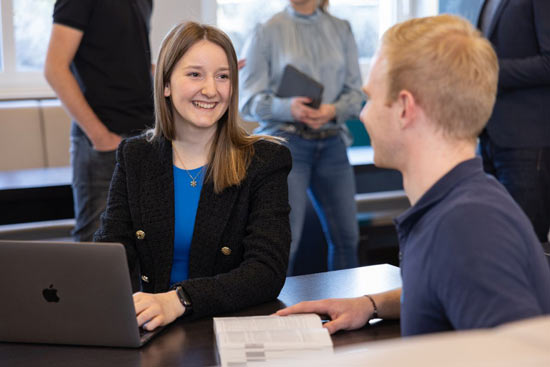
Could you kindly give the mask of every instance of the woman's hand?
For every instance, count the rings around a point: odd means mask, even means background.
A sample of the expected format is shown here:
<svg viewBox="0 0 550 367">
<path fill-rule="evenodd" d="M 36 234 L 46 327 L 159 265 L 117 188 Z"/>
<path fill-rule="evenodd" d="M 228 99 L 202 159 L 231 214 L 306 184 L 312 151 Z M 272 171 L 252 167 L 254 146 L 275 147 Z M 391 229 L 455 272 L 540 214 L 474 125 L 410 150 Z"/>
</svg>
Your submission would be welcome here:
<svg viewBox="0 0 550 367">
<path fill-rule="evenodd" d="M 175 290 L 167 292 L 155 294 L 138 292 L 133 295 L 135 309 L 136 311 L 138 325 L 143 328 L 150 331 L 160 326 L 166 325 L 172 322 L 184 313 L 185 309 L 179 300 Z"/>
<path fill-rule="evenodd" d="M 306 97 L 296 97 L 291 100 L 291 113 L 295 120 L 303 123 L 313 129 L 317 129 L 319 128 L 328 122 L 334 119 L 336 112 L 335 106 L 331 104 L 323 104 L 317 109 L 312 108 L 306 104 L 311 102 L 311 99 Z"/>
<path fill-rule="evenodd" d="M 330 104 L 322 104 L 318 109 L 314 109 L 309 115 L 307 121 L 304 122 L 313 129 L 317 129 L 324 125 L 330 121 L 333 120 L 336 115 L 336 110 L 334 105 Z"/>
<path fill-rule="evenodd" d="M 309 120 L 309 116 L 316 110 L 305 104 L 312 102 L 311 99 L 307 97 L 294 97 L 291 101 L 291 114 L 296 121 L 305 123 Z"/>
</svg>

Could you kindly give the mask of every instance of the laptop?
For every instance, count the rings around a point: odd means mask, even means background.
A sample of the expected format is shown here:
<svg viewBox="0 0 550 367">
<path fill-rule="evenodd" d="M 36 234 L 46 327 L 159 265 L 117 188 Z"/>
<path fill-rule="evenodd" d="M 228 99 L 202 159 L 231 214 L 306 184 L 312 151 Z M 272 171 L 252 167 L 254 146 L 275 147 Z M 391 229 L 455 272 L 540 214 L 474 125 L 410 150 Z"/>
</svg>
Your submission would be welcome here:
<svg viewBox="0 0 550 367">
<path fill-rule="evenodd" d="M 124 246 L 117 243 L 89 243 L 38 241 L 19 241 L 5 240 L 0 242 L 0 290 L 1 294 L 0 311 L 0 341 L 12 342 L 66 344 L 137 348 L 149 341 L 159 330 L 144 332 L 138 326 L 132 296 L 132 290 Z"/>
</svg>

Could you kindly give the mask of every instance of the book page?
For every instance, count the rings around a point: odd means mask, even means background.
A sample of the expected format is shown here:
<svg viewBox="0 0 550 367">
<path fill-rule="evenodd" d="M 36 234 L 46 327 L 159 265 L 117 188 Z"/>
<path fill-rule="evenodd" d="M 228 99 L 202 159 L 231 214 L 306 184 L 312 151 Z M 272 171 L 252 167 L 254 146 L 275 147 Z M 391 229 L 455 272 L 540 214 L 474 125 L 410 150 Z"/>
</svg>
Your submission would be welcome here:
<svg viewBox="0 0 550 367">
<path fill-rule="evenodd" d="M 332 343 L 328 330 L 322 328 L 317 329 L 274 330 L 237 331 L 225 332 L 218 334 L 218 347 L 225 348 L 243 348 L 288 349 L 318 348 L 331 347 Z"/>
<path fill-rule="evenodd" d="M 322 323 L 320 317 L 315 314 L 295 314 L 297 315 L 281 316 L 262 316 L 240 317 L 234 317 L 214 318 L 214 328 L 216 332 L 235 331 L 268 330 L 301 329 L 305 329 L 322 328 Z"/>
<path fill-rule="evenodd" d="M 272 361 L 281 359 L 296 358 L 305 354 L 318 353 L 332 354 L 332 341 L 327 329 L 323 328 L 320 316 L 313 314 L 299 314 L 287 316 L 265 316 L 214 318 L 214 326 L 218 351 L 221 359 L 222 366 L 267 366 Z"/>
</svg>

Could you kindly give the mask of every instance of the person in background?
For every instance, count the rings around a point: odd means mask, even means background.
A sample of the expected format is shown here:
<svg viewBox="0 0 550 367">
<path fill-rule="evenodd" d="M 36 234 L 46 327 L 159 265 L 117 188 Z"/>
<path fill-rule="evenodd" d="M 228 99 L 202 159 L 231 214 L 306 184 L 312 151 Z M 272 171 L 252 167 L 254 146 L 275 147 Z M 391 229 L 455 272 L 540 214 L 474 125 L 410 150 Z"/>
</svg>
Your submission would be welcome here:
<svg viewBox="0 0 550 367">
<path fill-rule="evenodd" d="M 351 140 L 345 123 L 350 117 L 357 116 L 364 100 L 360 90 L 361 82 L 356 44 L 348 22 L 334 17 L 327 12 L 327 1 L 309 0 L 290 0 L 288 7 L 257 28 L 245 47 L 244 54 L 246 64 L 241 71 L 240 89 L 241 93 L 240 108 L 243 117 L 260 122 L 256 132 L 275 134 L 286 138 L 293 160 L 293 167 L 288 179 L 291 208 L 290 218 L 292 235 L 289 275 L 293 273 L 295 257 L 302 234 L 308 194 L 312 201 L 322 225 L 329 246 L 328 270 L 334 270 L 357 266 L 358 225 L 356 217 L 355 186 L 353 170 L 348 160 L 346 146 Z M 317 110 L 307 105 L 311 102 L 307 97 L 281 98 L 275 95 L 283 74 L 284 67 L 290 64 L 324 85 L 322 103 Z"/>
<path fill-rule="evenodd" d="M 45 77 L 72 118 L 71 145 L 72 185 L 76 223 L 73 233 L 75 241 L 91 241 L 99 225 L 99 217 L 105 208 L 109 186 L 115 165 L 115 151 L 123 136 L 137 135 L 153 124 L 153 113 L 151 57 L 148 35 L 152 10 L 152 0 L 57 0 L 54 7 L 53 24 L 45 65 Z"/>
<path fill-rule="evenodd" d="M 354 298 L 304 302 L 279 311 L 279 315 L 304 312 L 313 312 L 330 315 L 331 321 L 323 325 L 331 332 L 362 327 L 372 318 L 400 318 L 403 336 L 452 330 L 490 327 L 512 321 L 550 313 L 550 270 L 529 220 L 502 185 L 483 171 L 481 158 L 476 157 L 477 137 L 489 118 L 496 96 L 498 73 L 497 57 L 490 44 L 467 20 L 450 15 L 413 19 L 394 26 L 385 33 L 364 89 L 369 101 L 361 113 L 361 118 L 372 140 L 375 164 L 380 167 L 393 168 L 402 172 L 404 188 L 412 207 L 395 219 L 400 246 L 402 289 Z"/>
<path fill-rule="evenodd" d="M 547 235 L 550 228 L 550 41 L 550 0 L 485 0 L 478 21 L 479 28 L 492 44 L 497 54 L 500 68 L 499 72 L 498 93 L 493 113 L 486 127 L 480 135 L 480 148 L 485 171 L 493 175 L 501 182 L 527 215 L 534 227 L 540 242 L 548 242 Z"/>
<path fill-rule="evenodd" d="M 191 22 L 178 25 L 169 32 L 162 43 L 154 79 L 155 127 L 143 135 L 123 140 L 117 150 L 117 162 L 109 194 L 108 203 L 95 238 L 98 242 L 119 242 L 125 245 L 130 271 L 139 268 L 142 291 L 134 294 L 138 324 L 148 330 L 170 323 L 178 317 L 195 318 L 227 312 L 275 299 L 283 286 L 287 269 L 290 235 L 287 177 L 291 167 L 290 152 L 279 139 L 267 136 L 250 136 L 238 124 L 238 75 L 236 54 L 229 38 L 216 28 Z"/>
</svg>

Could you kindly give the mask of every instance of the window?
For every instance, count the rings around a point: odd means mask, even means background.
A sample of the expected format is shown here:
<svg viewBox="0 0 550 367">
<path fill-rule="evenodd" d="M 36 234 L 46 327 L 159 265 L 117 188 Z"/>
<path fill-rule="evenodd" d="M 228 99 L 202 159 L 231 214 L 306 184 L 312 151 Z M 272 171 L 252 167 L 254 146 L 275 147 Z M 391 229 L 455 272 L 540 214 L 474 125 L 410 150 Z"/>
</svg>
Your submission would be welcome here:
<svg viewBox="0 0 550 367">
<path fill-rule="evenodd" d="M 25 98 L 48 97 L 54 96 L 53 92 L 49 87 L 43 77 L 42 71 L 51 28 L 53 7 L 55 0 L 2 0 L 0 4 L 1 22 L 2 26 L 0 48 L 1 53 L 0 86 L 0 99 L 13 98 Z"/>
<path fill-rule="evenodd" d="M 439 13 L 448 13 L 457 14 L 462 16 L 469 20 L 475 25 L 476 25 L 479 12 L 484 1 L 482 0 L 470 0 L 466 1 L 462 0 L 439 0 Z"/>
<path fill-rule="evenodd" d="M 52 19 L 53 7 L 55 0 L 13 0 L 15 51 L 15 62 L 17 71 L 41 71 L 43 68 L 50 34 L 52 25 Z"/>
<path fill-rule="evenodd" d="M 255 0 L 217 0 L 217 25 L 228 33 L 233 42 L 238 55 L 239 55 L 246 40 L 253 30 L 256 24 L 265 22 L 273 15 L 286 7 L 288 0 L 272 0 L 268 2 Z M 388 3 L 388 1 L 372 0 L 341 0 L 329 2 L 329 11 L 332 15 L 348 20 L 351 25 L 358 45 L 360 58 L 370 58 L 374 54 L 381 29 L 380 14 L 384 7 L 383 3 Z"/>
<path fill-rule="evenodd" d="M 42 71 L 51 28 L 53 7 L 55 0 L 0 0 L 0 99 L 55 97 L 55 95 L 44 79 Z M 263 22 L 288 4 L 288 0 L 155 0 L 153 15 L 152 43 L 153 51 L 158 50 L 160 41 L 173 24 L 184 19 L 195 20 L 200 22 L 215 23 L 229 34 L 235 44 L 237 52 L 241 50 L 246 38 L 258 22 Z M 367 69 L 369 60 L 376 48 L 378 39 L 383 31 L 397 21 L 410 17 L 418 3 L 437 4 L 437 0 L 331 0 L 329 10 L 332 14 L 350 21 L 359 48 L 360 62 L 363 72 Z"/>
<path fill-rule="evenodd" d="M 238 56 L 240 56 L 242 50 L 245 42 L 248 36 L 253 30 L 256 25 L 264 22 L 277 12 L 283 9 L 288 0 L 274 0 L 268 1 L 246 0 L 217 0 L 217 26 L 224 30 L 228 34 L 232 41 Z"/>
<path fill-rule="evenodd" d="M 3 54 L 2 37 L 2 26 L 1 8 L 0 10 L 0 72 L 4 71 L 3 70 Z"/>
<path fill-rule="evenodd" d="M 379 21 L 381 10 L 380 1 L 376 0 L 347 0 L 345 1 L 335 1 L 331 3 L 329 10 L 332 14 L 340 18 L 348 20 L 352 27 L 353 32 L 358 48 L 360 59 L 367 59 L 372 58 L 377 47 L 379 36 L 381 32 L 381 24 Z"/>
<path fill-rule="evenodd" d="M 379 38 L 384 31 L 397 21 L 411 16 L 410 4 L 412 0 L 334 0 L 329 2 L 328 12 L 350 22 L 358 48 L 361 68 L 364 77 L 368 69 L 368 65 L 377 47 Z M 238 56 L 239 55 L 247 38 L 253 31 L 256 24 L 264 22 L 277 12 L 282 10 L 288 4 L 288 0 L 271 0 L 267 2 L 260 0 L 217 0 L 217 26 L 227 32 L 234 44 Z"/>
</svg>

